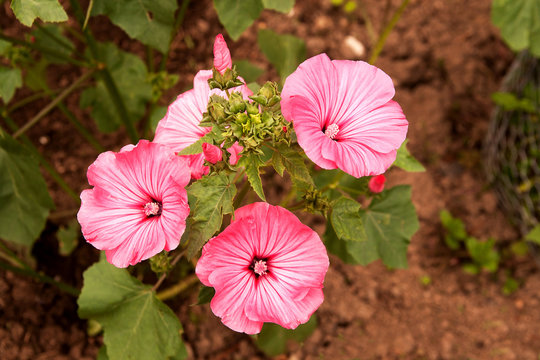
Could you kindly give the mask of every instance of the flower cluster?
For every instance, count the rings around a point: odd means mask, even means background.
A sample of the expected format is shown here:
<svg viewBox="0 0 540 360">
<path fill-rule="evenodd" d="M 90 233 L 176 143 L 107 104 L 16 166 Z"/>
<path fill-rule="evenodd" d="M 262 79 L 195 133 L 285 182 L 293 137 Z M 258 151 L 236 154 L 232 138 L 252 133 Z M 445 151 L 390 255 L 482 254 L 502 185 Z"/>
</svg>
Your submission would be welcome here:
<svg viewBox="0 0 540 360">
<path fill-rule="evenodd" d="M 179 95 L 158 125 L 153 143 L 143 139 L 136 145 L 125 146 L 117 153 L 109 151 L 101 154 L 88 170 L 88 181 L 94 188 L 82 191 L 78 219 L 86 240 L 97 248 L 105 251 L 108 261 L 118 267 L 125 267 L 178 247 L 190 211 L 186 186 L 213 171 L 238 171 L 239 157 L 262 153 L 261 146 L 266 142 L 291 144 L 296 135 L 298 143 L 315 164 L 326 169 L 338 168 L 356 177 L 381 174 L 391 165 L 407 131 L 407 122 L 398 104 L 392 100 L 394 89 L 390 78 L 380 70 L 363 62 L 331 61 L 324 53 L 307 60 L 286 80 L 281 97 L 276 84 L 267 83 L 254 95 L 232 67 L 231 55 L 222 36 L 218 34 L 214 46 L 214 69 L 199 71 L 194 78 L 193 89 Z M 329 262 L 325 247 L 318 235 L 286 209 L 266 203 L 254 203 L 237 209 L 229 226 L 205 244 L 195 271 L 202 283 L 215 288 L 216 293 L 211 303 L 212 310 L 231 329 L 252 334 L 260 332 L 263 322 L 273 322 L 290 329 L 306 322 L 323 301 L 322 286 Z M 330 206 L 321 202 L 319 192 L 312 188 L 310 204 L 315 209 Z M 375 193 L 384 190 L 383 176 L 373 178 L 368 188 Z"/>
</svg>

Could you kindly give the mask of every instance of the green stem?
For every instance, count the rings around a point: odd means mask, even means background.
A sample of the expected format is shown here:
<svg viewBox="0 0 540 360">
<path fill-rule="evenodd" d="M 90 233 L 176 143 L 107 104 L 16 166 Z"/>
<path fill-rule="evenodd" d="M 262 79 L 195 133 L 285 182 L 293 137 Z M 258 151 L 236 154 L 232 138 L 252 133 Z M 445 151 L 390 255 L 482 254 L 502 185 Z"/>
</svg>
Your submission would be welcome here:
<svg viewBox="0 0 540 360">
<path fill-rule="evenodd" d="M 13 138 L 16 138 L 23 134 L 40 120 L 50 111 L 55 107 L 72 92 L 80 86 L 87 78 L 93 74 L 95 70 L 93 69 L 84 74 L 67 88 L 60 94 L 55 98 L 44 108 L 27 123 L 13 134 Z"/>
<path fill-rule="evenodd" d="M 105 151 L 105 149 L 99 142 L 90 132 L 76 117 L 63 103 L 58 103 L 58 107 L 64 114 L 71 123 L 76 129 L 88 142 L 94 149 L 101 153 Z"/>
<path fill-rule="evenodd" d="M 383 30 L 375 46 L 372 54 L 368 62 L 371 64 L 374 64 L 378 58 L 384 46 L 389 35 L 399 20 L 405 9 L 410 1 L 411 0 L 403 0 L 402 3 Z"/>
<path fill-rule="evenodd" d="M 89 64 L 72 58 L 69 56 L 67 56 L 63 53 L 58 52 L 53 49 L 47 48 L 25 41 L 13 38 L 0 33 L 0 39 L 4 40 L 16 45 L 19 45 L 39 51 L 43 53 L 48 54 L 80 67 L 89 67 Z"/>
<path fill-rule="evenodd" d="M 80 199 L 77 193 L 66 183 L 62 177 L 53 167 L 41 154 L 39 151 L 33 144 L 26 135 L 22 135 L 21 140 L 30 152 L 31 151 L 45 169 L 57 184 L 78 204 L 80 204 Z M 14 121 L 8 116 L 4 115 L 5 121 L 12 131 L 17 131 L 18 128 Z"/>
<path fill-rule="evenodd" d="M 17 109 L 30 103 L 34 101 L 48 96 L 48 94 L 44 91 L 40 91 L 42 92 L 37 92 L 25 98 L 24 98 L 10 106 L 8 109 L 8 112 L 12 112 Z"/>
<path fill-rule="evenodd" d="M 121 96 L 117 86 L 108 68 L 104 67 L 99 74 L 104 82 L 108 92 L 125 127 L 132 142 L 136 143 L 139 139 L 136 129 L 129 116 L 125 103 Z M 94 60 L 102 64 L 101 58 L 98 49 L 97 43 L 89 28 L 83 28 L 83 33 L 91 53 Z M 84 24 L 85 16 L 80 5 L 78 0 L 70 0 L 71 6 L 81 26 Z"/>
<path fill-rule="evenodd" d="M 365 5 L 363 1 L 359 0 L 358 2 L 360 11 L 363 18 L 365 22 L 368 35 L 372 43 L 376 42 L 377 37 L 376 33 L 374 29 L 373 24 L 370 18 Z"/>
<path fill-rule="evenodd" d="M 183 23 L 185 16 L 190 0 L 183 0 L 177 17 L 172 32 L 171 30 L 171 35 L 167 51 L 163 56 L 160 63 L 160 72 L 165 70 L 166 63 L 169 57 L 171 45 L 180 27 Z"/>
<path fill-rule="evenodd" d="M 45 27 L 39 24 L 37 26 L 44 34 L 46 36 L 62 47 L 70 52 L 70 53 L 74 51 L 77 55 L 76 49 L 69 43 L 68 43 L 63 39 L 58 37 L 53 33 L 50 31 Z"/>
<path fill-rule="evenodd" d="M 199 282 L 198 277 L 194 274 L 181 280 L 181 281 L 174 285 L 157 293 L 156 296 L 159 299 L 163 301 L 170 299 L 174 297 Z"/>
<path fill-rule="evenodd" d="M 91 15 L 92 7 L 93 9 L 94 0 L 90 0 L 89 3 L 86 13 L 86 14 L 83 25 L 82 24 L 82 29 L 85 30 L 88 24 L 89 19 Z"/>
<path fill-rule="evenodd" d="M 54 285 L 63 291 L 73 296 L 78 297 L 80 293 L 78 289 L 70 285 L 63 282 L 58 281 L 46 275 L 39 273 L 35 271 L 30 268 L 20 268 L 0 261 L 0 267 L 18 274 L 25 275 L 36 279 L 42 282 Z"/>
</svg>

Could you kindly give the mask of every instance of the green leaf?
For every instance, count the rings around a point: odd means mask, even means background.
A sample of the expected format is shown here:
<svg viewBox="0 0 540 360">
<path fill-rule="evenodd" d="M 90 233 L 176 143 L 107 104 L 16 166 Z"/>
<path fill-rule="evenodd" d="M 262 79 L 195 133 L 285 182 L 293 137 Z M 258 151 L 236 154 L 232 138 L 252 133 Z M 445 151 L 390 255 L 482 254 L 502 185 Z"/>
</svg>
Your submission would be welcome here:
<svg viewBox="0 0 540 360">
<path fill-rule="evenodd" d="M 310 173 L 306 165 L 299 149 L 300 148 L 293 148 L 283 144 L 280 144 L 278 147 L 282 160 L 283 164 L 288 172 L 294 180 L 300 180 L 306 183 L 313 185 L 314 183 Z"/>
<path fill-rule="evenodd" d="M 290 35 L 281 35 L 276 33 L 271 30 L 267 30 L 263 29 L 258 32 L 258 45 L 263 53 L 276 68 L 280 76 L 283 80 L 295 70 L 301 62 L 306 59 L 306 49 L 305 42 L 300 38 Z"/>
<path fill-rule="evenodd" d="M 403 169 L 410 172 L 424 172 L 425 170 L 424 166 L 410 154 L 406 146 L 408 141 L 409 140 L 405 140 L 400 147 L 397 152 L 397 156 L 395 162 L 392 164 Z"/>
<path fill-rule="evenodd" d="M 334 228 L 336 235 L 341 239 L 348 241 L 366 241 L 367 237 L 360 213 L 361 206 L 357 201 L 343 197 L 334 203 L 332 210 L 331 219 L 332 225 Z"/>
<path fill-rule="evenodd" d="M 263 5 L 261 0 L 214 0 L 214 5 L 220 21 L 223 25 L 232 39 L 236 41 L 240 36 L 259 16 L 263 9 Z"/>
<path fill-rule="evenodd" d="M 198 300 L 196 304 L 196 305 L 200 305 L 208 303 L 211 301 L 215 294 L 215 290 L 213 287 L 209 287 L 202 285 L 200 288 L 198 296 Z"/>
<path fill-rule="evenodd" d="M 154 108 L 150 115 L 149 122 L 150 120 L 150 127 L 155 134 L 155 132 L 157 127 L 160 120 L 164 118 L 167 112 L 168 108 L 165 106 L 159 106 L 155 108 Z M 202 152 L 202 147 L 201 150 Z"/>
<path fill-rule="evenodd" d="M 233 65 L 236 66 L 236 69 L 240 76 L 244 79 L 246 83 L 256 82 L 259 77 L 264 73 L 264 69 L 254 64 L 248 60 L 239 60 L 233 62 Z"/>
<path fill-rule="evenodd" d="M 66 256 L 70 255 L 73 250 L 77 247 L 80 234 L 81 234 L 80 226 L 77 220 L 73 219 L 67 226 L 61 226 L 57 233 L 57 237 L 59 242 L 59 251 L 61 255 Z"/>
<path fill-rule="evenodd" d="M 277 173 L 282 177 L 285 169 L 285 165 L 283 164 L 283 160 L 281 154 L 278 152 L 273 152 L 272 157 L 272 165 Z"/>
<path fill-rule="evenodd" d="M 152 94 L 152 87 L 147 81 L 147 72 L 146 67 L 142 60 L 134 55 L 120 50 L 112 43 L 99 44 L 99 53 L 103 56 L 103 60 L 114 80 L 127 109 L 130 120 L 135 123 L 142 117 L 146 110 L 146 104 L 150 101 Z M 91 114 L 97 124 L 99 129 L 104 132 L 111 132 L 117 130 L 122 123 L 120 116 L 103 80 L 99 79 L 95 87 L 86 89 L 81 95 L 80 104 L 81 108 L 91 107 Z"/>
<path fill-rule="evenodd" d="M 0 129 L 0 238 L 14 243 L 31 246 L 43 229 L 50 210 L 54 205 L 47 190 L 47 186 L 40 172 L 38 163 L 24 147 L 7 135 L 3 134 Z"/>
<path fill-rule="evenodd" d="M 0 97 L 6 105 L 11 99 L 15 93 L 16 89 L 22 86 L 22 75 L 20 69 L 14 68 L 9 68 L 0 66 Z"/>
<path fill-rule="evenodd" d="M 495 272 L 498 268 L 500 257 L 499 253 L 494 249 L 495 240 L 491 238 L 486 241 L 480 241 L 473 237 L 468 237 L 465 241 L 466 247 L 468 252 L 475 264 L 484 269 L 490 272 Z"/>
<path fill-rule="evenodd" d="M 324 242 L 326 247 L 329 252 L 334 254 L 340 258 L 343 262 L 350 264 L 358 264 L 358 261 L 353 257 L 349 251 L 348 246 L 352 244 L 352 242 L 348 242 L 344 240 L 338 238 L 329 220 L 326 226 L 326 230 L 323 236 Z M 374 259 L 378 258 L 375 251 L 374 255 Z"/>
<path fill-rule="evenodd" d="M 132 38 L 139 40 L 144 44 L 152 47 L 163 53 L 167 52 L 171 38 L 171 34 L 173 30 L 175 19 L 174 15 L 178 6 L 176 0 L 94 0 L 94 4 L 91 15 L 107 14 L 113 23 L 121 28 Z"/>
<path fill-rule="evenodd" d="M 263 6 L 264 4 L 265 9 L 270 9 L 285 13 L 287 13 L 292 10 L 293 7 L 295 3 L 295 0 L 262 0 Z"/>
<path fill-rule="evenodd" d="M 287 340 L 293 340 L 298 342 L 302 342 L 310 336 L 317 327 L 317 320 L 316 315 L 313 315 L 307 323 L 299 325 L 295 330 L 285 329 L 278 325 L 271 323 L 265 323 L 261 331 L 257 337 L 256 344 L 265 354 L 272 357 L 286 352 L 287 344 Z"/>
<path fill-rule="evenodd" d="M 46 78 L 47 74 L 47 67 L 50 63 L 44 58 L 42 58 L 38 61 L 33 63 L 26 67 L 24 85 L 35 91 L 40 91 L 48 89 L 47 80 Z"/>
<path fill-rule="evenodd" d="M 442 210 L 440 213 L 440 218 L 441 222 L 447 233 L 445 237 L 445 241 L 447 245 L 450 249 L 457 250 L 460 246 L 460 242 L 465 240 L 468 236 L 466 231 L 465 226 L 461 220 L 453 217 L 447 210 Z"/>
<path fill-rule="evenodd" d="M 70 57 L 75 48 L 71 41 L 63 35 L 61 26 L 50 24 L 36 29 L 31 32 L 35 39 L 35 45 L 46 50 L 50 50 L 50 52 L 42 52 L 42 56 L 48 61 L 52 63 L 62 64 L 67 62 L 63 58 L 52 54 L 53 53 L 57 53 L 65 57 Z"/>
<path fill-rule="evenodd" d="M 96 360 L 109 360 L 109 358 L 107 354 L 107 350 L 105 345 L 104 345 L 99 349 L 98 354 Z"/>
<path fill-rule="evenodd" d="M 259 168 L 263 163 L 257 154 L 247 154 L 239 158 L 238 165 L 245 167 L 247 176 L 250 183 L 252 187 L 259 197 L 264 201 L 266 201 L 263 188 L 262 183 L 259 172 Z"/>
<path fill-rule="evenodd" d="M 504 92 L 496 92 L 491 95 L 492 99 L 497 105 L 501 106 L 504 110 L 509 111 L 520 110 L 532 113 L 536 111 L 535 107 L 531 99 L 526 98 L 518 99 L 516 95 L 512 93 Z"/>
<path fill-rule="evenodd" d="M 531 53 L 538 57 L 540 54 L 540 0 L 493 0 L 492 6 L 491 17 L 493 23 L 500 28 L 502 37 L 514 51 L 519 51 L 525 49 L 529 49 Z"/>
<path fill-rule="evenodd" d="M 187 353 L 181 338 L 182 327 L 173 311 L 156 297 L 150 286 L 145 285 L 131 276 L 127 270 L 117 268 L 102 259 L 84 272 L 84 285 L 78 301 L 79 308 L 78 312 L 80 317 L 86 319 L 93 319 L 99 322 L 104 328 L 104 340 L 108 357 L 112 359 L 131 359 L 135 360 L 164 359 L 182 359 L 187 357 Z"/>
<path fill-rule="evenodd" d="M 365 229 L 366 241 L 344 241 L 327 228 L 325 235 L 328 249 L 339 256 L 347 262 L 365 265 L 380 258 L 384 264 L 392 268 L 405 268 L 407 264 L 406 252 L 411 237 L 417 230 L 419 225 L 415 209 L 410 199 L 411 193 L 410 186 L 401 185 L 383 192 L 379 197 L 375 197 L 367 210 L 359 210 L 360 216 Z"/>
<path fill-rule="evenodd" d="M 532 229 L 525 237 L 526 240 L 537 244 L 540 245 L 540 225 L 538 225 Z"/>
<path fill-rule="evenodd" d="M 31 27 L 35 19 L 39 18 L 45 22 L 62 22 L 68 20 L 68 16 L 58 0 L 11 0 L 11 8 L 19 21 L 24 25 Z"/>
<path fill-rule="evenodd" d="M 207 241 L 221 228 L 222 220 L 224 214 L 233 213 L 233 200 L 236 193 L 236 187 L 229 177 L 222 174 L 211 176 L 206 176 L 195 182 L 188 189 L 188 194 L 190 197 L 190 203 L 191 211 L 188 220 L 188 226 L 181 242 L 189 241 L 188 246 L 188 258 L 193 258 Z"/>
</svg>

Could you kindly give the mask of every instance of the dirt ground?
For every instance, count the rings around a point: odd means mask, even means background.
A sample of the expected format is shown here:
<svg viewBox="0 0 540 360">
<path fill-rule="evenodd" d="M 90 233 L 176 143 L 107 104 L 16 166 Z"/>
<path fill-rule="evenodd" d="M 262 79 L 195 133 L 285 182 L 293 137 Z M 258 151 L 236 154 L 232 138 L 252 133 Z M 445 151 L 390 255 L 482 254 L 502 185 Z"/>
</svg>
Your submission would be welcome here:
<svg viewBox="0 0 540 360">
<path fill-rule="evenodd" d="M 504 257 L 499 275 L 469 275 L 462 271 L 463 257 L 444 246 L 439 210 L 447 209 L 464 221 L 470 234 L 479 238 L 495 237 L 501 249 L 520 238 L 501 210 L 483 172 L 481 147 L 489 124 L 492 107 L 490 94 L 496 91 L 513 57 L 490 22 L 490 0 L 412 0 L 388 41 L 377 65 L 394 78 L 397 99 L 409 120 L 409 149 L 427 168 L 426 173 L 406 173 L 400 170 L 390 170 L 389 185 L 410 184 L 421 225 L 409 248 L 409 269 L 388 271 L 379 261 L 366 267 L 345 265 L 333 255 L 325 283 L 325 301 L 318 311 L 319 327 L 302 345 L 291 343 L 286 354 L 275 359 L 538 359 L 540 355 L 540 274 L 532 256 Z M 2 271 L 0 277 L 0 359 L 94 359 L 102 341 L 100 337 L 87 337 L 85 322 L 77 319 L 75 300 L 50 286 Z M 366 56 L 357 57 L 345 44 L 346 36 L 353 36 L 365 45 L 368 53 L 372 47 L 358 9 L 352 16 L 332 6 L 330 0 L 298 0 L 291 14 L 266 12 L 236 43 L 227 38 L 234 59 L 249 59 L 271 70 L 256 44 L 256 29 L 266 28 L 299 36 L 306 41 L 308 57 L 325 51 L 333 59 L 354 58 L 366 60 Z M 196 301 L 196 293 L 191 293 L 169 304 L 179 315 L 185 329 L 184 338 L 193 359 L 266 359 L 247 335 L 234 333 L 213 316 L 208 306 L 188 306 Z M 222 30 L 209 0 L 191 2 L 186 20 L 174 43 L 167 69 L 180 75 L 180 83 L 166 94 L 165 103 L 189 86 L 197 70 L 211 68 L 212 40 Z M 86 188 L 85 170 L 98 154 L 79 140 L 60 113 L 54 112 L 29 134 L 46 156 L 78 191 Z M 82 242 L 69 260 L 55 254 L 54 223 L 50 223 L 33 250 L 39 269 L 80 287 L 83 270 L 97 259 L 96 251 Z M 125 49 L 141 54 L 143 48 L 112 27 L 105 19 L 93 19 L 90 24 L 100 39 L 114 39 Z M 379 31 L 386 1 L 365 0 L 366 8 Z M 19 30 L 5 1 L 0 13 L 1 28 L 14 37 Z M 62 87 L 79 75 L 58 66 L 50 75 L 50 83 Z M 76 205 L 51 183 L 58 212 L 76 210 Z M 123 132 L 99 136 L 104 144 L 115 151 L 128 142 Z M 520 282 L 520 289 L 508 296 L 502 294 L 505 271 Z M 13 115 L 21 124 L 48 102 L 37 102 Z M 78 111 L 77 115 L 90 127 L 95 128 L 88 114 Z M 76 110 L 78 94 L 67 99 L 68 106 Z M 192 49 L 184 41 L 188 36 L 193 41 Z M 275 69 L 266 78 L 277 80 Z M 325 230 L 313 219 L 317 231 Z M 393 0 L 394 8 L 401 2 Z"/>
</svg>

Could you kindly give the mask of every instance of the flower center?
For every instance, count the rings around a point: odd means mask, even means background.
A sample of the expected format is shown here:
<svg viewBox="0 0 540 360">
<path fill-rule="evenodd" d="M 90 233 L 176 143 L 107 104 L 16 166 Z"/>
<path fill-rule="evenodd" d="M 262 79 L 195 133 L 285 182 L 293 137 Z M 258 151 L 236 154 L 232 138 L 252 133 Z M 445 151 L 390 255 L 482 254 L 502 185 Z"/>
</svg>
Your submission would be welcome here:
<svg viewBox="0 0 540 360">
<path fill-rule="evenodd" d="M 265 260 L 261 260 L 255 259 L 254 258 L 252 268 L 255 274 L 259 276 L 265 275 L 267 272 L 267 264 Z"/>
<path fill-rule="evenodd" d="M 329 125 L 324 132 L 326 136 L 333 140 L 338 133 L 339 131 L 339 127 L 336 123 Z"/>
<path fill-rule="evenodd" d="M 154 201 L 153 201 L 146 203 L 143 208 L 145 215 L 148 217 L 158 216 L 161 215 L 162 209 L 162 204 L 158 202 Z"/>
</svg>

